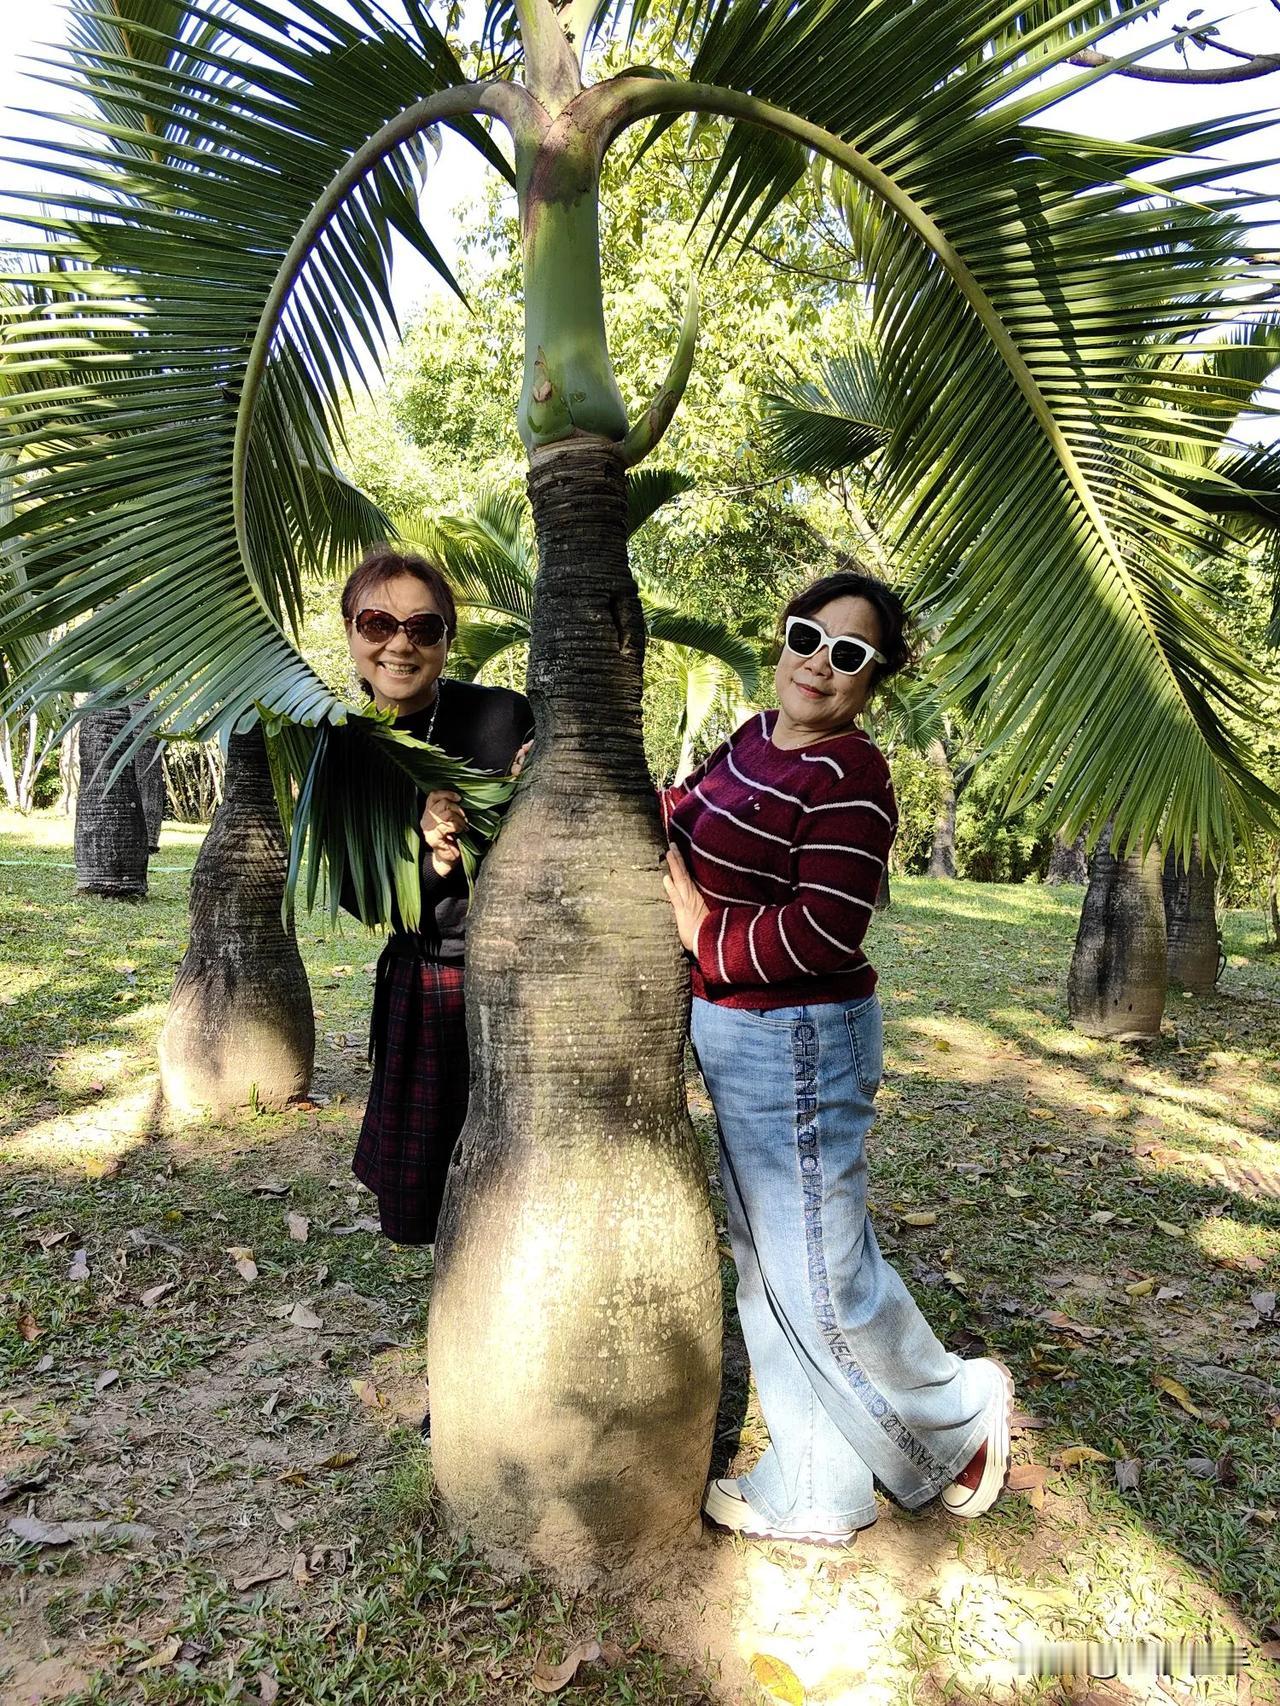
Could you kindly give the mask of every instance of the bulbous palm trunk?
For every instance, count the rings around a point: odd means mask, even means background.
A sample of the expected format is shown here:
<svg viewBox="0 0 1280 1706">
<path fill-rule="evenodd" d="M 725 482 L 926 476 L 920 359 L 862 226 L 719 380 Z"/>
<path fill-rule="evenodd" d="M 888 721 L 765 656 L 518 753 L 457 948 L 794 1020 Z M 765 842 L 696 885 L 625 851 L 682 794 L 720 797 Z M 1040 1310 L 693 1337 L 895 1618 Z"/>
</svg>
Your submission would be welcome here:
<svg viewBox="0 0 1280 1706">
<path fill-rule="evenodd" d="M 1170 852 L 1163 867 L 1163 891 L 1167 936 L 1168 976 L 1171 984 L 1186 991 L 1202 994 L 1211 992 L 1217 981 L 1219 961 L 1219 940 L 1216 917 L 1216 871 L 1202 862 L 1198 840 L 1194 840 L 1190 860 L 1185 863 Z"/>
<path fill-rule="evenodd" d="M 486 861 L 468 926 L 467 1014 L 473 1064 L 469 1115 L 449 1182 L 436 1251 L 429 1354 L 434 1470 L 450 1523 L 501 1564 L 537 1564 L 571 1584 L 638 1567 L 696 1527 L 717 1399 L 721 1334 L 717 1255 L 704 1166 L 686 1113 L 682 1072 L 689 976 L 661 885 L 662 835 L 643 752 L 640 701 L 645 627 L 626 559 L 624 475 L 615 447 L 581 436 L 533 454 L 529 485 L 541 553 L 528 678 L 538 726 L 534 757 L 502 835 Z"/>
<path fill-rule="evenodd" d="M 279 1106 L 307 1091 L 314 1060 L 314 1021 L 308 983 L 294 933 L 280 922 L 288 853 L 274 797 L 262 729 L 230 736 L 224 796 L 194 867 L 191 885 L 189 944 L 177 974 L 159 1046 L 162 1087 L 170 1106 L 183 1113 L 206 1108 L 220 1114 L 255 1101 L 262 1106 Z"/>
<path fill-rule="evenodd" d="M 77 891 L 118 899 L 138 900 L 147 895 L 148 837 L 143 805 L 134 764 L 128 764 L 112 779 L 114 759 L 107 756 L 113 742 L 127 726 L 131 714 L 126 708 L 90 710 L 79 722 L 80 787 L 77 793 L 74 838 Z"/>
<path fill-rule="evenodd" d="M 931 856 L 927 874 L 934 879 L 954 879 L 956 875 L 955 851 L 957 795 L 955 779 L 946 746 L 939 737 L 928 742 L 925 757 L 938 774 L 939 798 L 934 824 Z"/>
<path fill-rule="evenodd" d="M 1045 880 L 1051 886 L 1070 884 L 1085 885 L 1088 881 L 1089 868 L 1086 852 L 1086 838 L 1083 833 L 1070 843 L 1060 832 L 1056 832 Z"/>
<path fill-rule="evenodd" d="M 1111 853 L 1109 824 L 1094 854 L 1068 979 L 1068 1005 L 1072 1026 L 1086 1034 L 1123 1040 L 1151 1039 L 1159 1035 L 1167 988 L 1166 937 L 1159 848 L 1152 844 L 1145 857 L 1136 844 L 1123 860 Z"/>
</svg>

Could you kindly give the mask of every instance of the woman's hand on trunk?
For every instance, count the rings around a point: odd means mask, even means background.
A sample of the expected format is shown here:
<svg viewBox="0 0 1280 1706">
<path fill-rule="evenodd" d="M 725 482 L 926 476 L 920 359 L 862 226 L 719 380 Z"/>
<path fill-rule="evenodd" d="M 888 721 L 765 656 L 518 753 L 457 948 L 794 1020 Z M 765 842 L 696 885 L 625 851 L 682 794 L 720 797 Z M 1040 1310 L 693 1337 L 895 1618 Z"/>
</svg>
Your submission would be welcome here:
<svg viewBox="0 0 1280 1706">
<path fill-rule="evenodd" d="M 675 848 L 669 848 L 666 858 L 668 870 L 663 879 L 664 889 L 675 913 L 677 928 L 682 945 L 690 954 L 695 954 L 699 929 L 709 913 L 709 908 L 693 881 L 681 856 Z"/>
</svg>

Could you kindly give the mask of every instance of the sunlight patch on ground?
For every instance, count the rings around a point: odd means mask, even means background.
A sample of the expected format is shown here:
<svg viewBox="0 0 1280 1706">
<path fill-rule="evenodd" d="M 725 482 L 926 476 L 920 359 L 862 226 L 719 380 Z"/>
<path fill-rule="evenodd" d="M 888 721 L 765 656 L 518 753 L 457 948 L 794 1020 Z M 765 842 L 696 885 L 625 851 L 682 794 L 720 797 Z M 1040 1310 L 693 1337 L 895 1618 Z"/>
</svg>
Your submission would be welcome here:
<svg viewBox="0 0 1280 1706">
<path fill-rule="evenodd" d="M 837 1706 L 879 1706 L 936 1695 L 1008 1702 L 1058 1696 L 1051 1683 L 1033 1678 L 1034 1655 L 1053 1643 L 1174 1641 L 1211 1630 L 1220 1642 L 1242 1641 L 1245 1631 L 1225 1603 L 1205 1594 L 1177 1557 L 1140 1530 L 1108 1533 L 1104 1511 L 1087 1511 L 1078 1499 L 1051 1498 L 1054 1515 L 1038 1525 L 1034 1545 L 1044 1554 L 1042 1570 L 1000 1556 L 996 1548 L 1027 1507 L 1007 1494 L 998 1515 L 978 1528 L 991 1547 L 941 1518 L 910 1523 L 890 1513 L 847 1550 L 717 1540 L 719 1560 L 737 1565 L 723 1606 L 707 1605 L 707 1632 L 713 1634 L 721 1611 L 728 1616 L 736 1656 L 747 1669 L 780 1660 L 800 1679 L 808 1702 Z M 1202 1681 L 1192 1697 L 1208 1704 L 1238 1699 L 1234 1679 Z M 1153 1679 L 1129 1678 L 1127 1701 L 1167 1701 L 1169 1695 Z"/>
<path fill-rule="evenodd" d="M 104 1091 L 89 1106 L 39 1119 L 1 1142 L 0 1160 L 21 1166 L 35 1166 L 54 1173 L 99 1176 L 116 1169 L 127 1154 L 146 1142 L 155 1130 L 160 1104 L 158 1077 L 149 1074 L 114 1094 Z"/>
</svg>

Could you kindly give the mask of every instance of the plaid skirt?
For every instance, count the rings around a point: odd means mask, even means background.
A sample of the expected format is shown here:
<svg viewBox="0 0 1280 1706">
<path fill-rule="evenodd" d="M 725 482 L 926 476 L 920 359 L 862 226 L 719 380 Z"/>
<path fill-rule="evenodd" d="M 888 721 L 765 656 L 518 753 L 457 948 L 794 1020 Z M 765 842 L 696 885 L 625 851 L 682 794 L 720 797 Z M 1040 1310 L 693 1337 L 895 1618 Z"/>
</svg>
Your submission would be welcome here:
<svg viewBox="0 0 1280 1706">
<path fill-rule="evenodd" d="M 370 1042 L 373 1069 L 369 1098 L 353 1162 L 353 1173 L 377 1196 L 382 1230 L 390 1239 L 406 1245 L 433 1242 L 450 1160 L 465 1119 L 468 1104 L 469 1076 L 462 965 L 427 960 L 413 938 L 391 937 L 378 961 Z"/>
</svg>

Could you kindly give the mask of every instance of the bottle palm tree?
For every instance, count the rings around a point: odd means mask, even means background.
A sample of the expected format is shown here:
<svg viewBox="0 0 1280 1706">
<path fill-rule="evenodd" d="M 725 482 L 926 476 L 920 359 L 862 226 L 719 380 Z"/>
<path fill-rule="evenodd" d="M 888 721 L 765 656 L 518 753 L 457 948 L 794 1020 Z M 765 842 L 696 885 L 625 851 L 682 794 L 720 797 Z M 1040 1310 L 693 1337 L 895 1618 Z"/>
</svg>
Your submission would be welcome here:
<svg viewBox="0 0 1280 1706">
<path fill-rule="evenodd" d="M 531 640 L 537 561 L 529 508 L 524 499 L 491 488 L 478 494 L 470 513 L 458 516 L 399 515 L 395 519 L 396 536 L 409 545 L 423 545 L 442 565 L 459 602 L 459 629 L 449 655 L 449 672 L 470 680 L 513 648 L 525 648 Z M 755 700 L 759 690 L 759 653 L 755 643 L 718 622 L 670 603 L 656 583 L 642 577 L 638 581 L 647 639 L 672 647 L 681 692 L 677 734 L 680 744 L 677 780 L 694 767 L 694 746 L 728 677 L 734 678 L 743 700 Z M 628 538 L 632 538 L 662 506 L 693 483 L 670 470 L 646 469 L 627 476 Z"/>
<path fill-rule="evenodd" d="M 1235 119 L 1128 144 L 1060 137 L 1043 116 L 1070 84 L 1049 76 L 1129 16 L 1129 3 L 875 0 L 494 0 L 492 75 L 470 79 L 422 0 L 392 18 L 373 0 L 243 0 L 208 10 L 193 0 L 112 0 L 178 53 L 146 68 L 96 42 L 78 47 L 66 77 L 100 105 L 90 139 L 54 137 L 60 203 L 32 219 L 37 248 L 73 256 L 85 272 L 56 324 L 13 326 L 25 361 L 58 364 L 62 394 L 5 407 L 9 429 L 43 464 L 16 523 L 34 543 L 24 597 L 0 604 L 0 635 L 81 617 L 24 681 L 24 691 L 68 690 L 104 668 L 148 695 L 154 725 L 204 734 L 262 717 L 279 761 L 299 777 L 292 867 L 313 895 L 327 859 L 333 894 L 348 871 L 368 918 L 417 907 L 412 792 L 457 770 L 329 692 L 292 645 L 302 567 L 322 550 L 327 510 L 298 466 L 336 434 L 343 398 L 390 332 L 390 254 L 397 233 L 448 274 L 419 211 L 427 136 L 448 125 L 516 186 L 523 246 L 526 375 L 519 410 L 539 558 L 529 653 L 538 747 L 478 888 L 469 935 L 468 1026 L 475 1045 L 471 1107 L 442 1220 L 430 1333 L 434 1466 L 448 1520 L 496 1556 L 538 1559 L 569 1580 L 611 1569 L 690 1531 L 707 1465 L 719 1372 L 720 1278 L 705 1177 L 680 1090 L 688 975 L 660 888 L 661 837 L 640 734 L 645 618 L 627 563 L 627 471 L 650 454 L 674 412 L 694 354 L 691 312 L 653 403 L 629 419 L 610 360 L 600 289 L 600 173 L 605 153 L 636 127 L 719 121 L 715 236 L 752 231 L 818 158 L 863 247 L 870 313 L 901 419 L 880 460 L 905 522 L 898 549 L 924 596 L 948 600 L 950 657 L 960 688 L 993 683 L 989 728 L 1034 792 L 1051 776 L 1066 810 L 1200 831 L 1212 857 L 1240 824 L 1272 812 L 1221 712 L 1249 668 L 1201 621 L 1175 548 L 1181 507 L 1160 457 L 1129 449 L 1166 387 L 1121 359 L 1154 328 L 1169 341 L 1216 320 L 1266 280 L 1216 147 Z M 593 47 L 642 32 L 660 12 L 675 44 L 660 74 L 644 62 L 591 83 Z M 59 406 L 88 397 L 97 420 L 56 440 Z M 473 824 L 501 787 L 461 777 Z M 1143 184 L 1162 162 L 1165 196 Z"/>
</svg>

